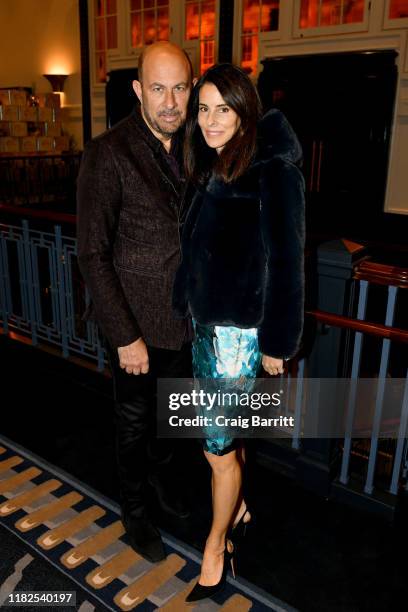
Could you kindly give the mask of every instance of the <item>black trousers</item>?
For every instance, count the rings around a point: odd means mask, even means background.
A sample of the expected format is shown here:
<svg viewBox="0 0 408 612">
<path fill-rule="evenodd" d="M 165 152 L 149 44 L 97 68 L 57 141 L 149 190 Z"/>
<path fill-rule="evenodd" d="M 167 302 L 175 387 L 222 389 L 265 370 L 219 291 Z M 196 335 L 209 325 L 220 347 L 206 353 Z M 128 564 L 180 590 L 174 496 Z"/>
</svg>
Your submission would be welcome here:
<svg viewBox="0 0 408 612">
<path fill-rule="evenodd" d="M 122 509 L 131 515 L 140 516 L 144 511 L 146 500 L 146 484 L 149 473 L 160 480 L 161 477 L 167 480 L 172 473 L 172 465 L 176 440 L 156 437 L 157 393 L 157 378 L 191 378 L 192 374 L 191 344 L 187 343 L 178 351 L 148 347 L 149 359 L 149 370 L 147 374 L 133 375 L 120 368 L 117 351 L 108 349 L 110 363 L 113 376 L 116 425 L 116 449 Z"/>
</svg>

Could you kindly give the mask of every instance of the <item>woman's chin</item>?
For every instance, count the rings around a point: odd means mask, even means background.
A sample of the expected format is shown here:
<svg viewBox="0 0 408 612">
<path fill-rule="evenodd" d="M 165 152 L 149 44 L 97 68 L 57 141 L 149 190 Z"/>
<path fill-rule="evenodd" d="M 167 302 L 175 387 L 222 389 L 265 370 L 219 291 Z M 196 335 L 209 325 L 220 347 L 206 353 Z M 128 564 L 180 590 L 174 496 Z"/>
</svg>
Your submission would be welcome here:
<svg viewBox="0 0 408 612">
<path fill-rule="evenodd" d="M 220 145 L 216 143 L 212 142 L 209 142 L 207 139 L 206 142 L 207 146 L 213 149 L 215 149 L 219 148 Z"/>
</svg>

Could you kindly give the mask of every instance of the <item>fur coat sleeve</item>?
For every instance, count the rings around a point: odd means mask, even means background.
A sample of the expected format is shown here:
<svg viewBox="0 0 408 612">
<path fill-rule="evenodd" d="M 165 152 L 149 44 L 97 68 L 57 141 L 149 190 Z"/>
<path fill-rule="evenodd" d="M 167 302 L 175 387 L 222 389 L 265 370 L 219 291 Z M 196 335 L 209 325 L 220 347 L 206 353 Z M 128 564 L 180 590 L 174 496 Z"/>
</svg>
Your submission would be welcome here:
<svg viewBox="0 0 408 612">
<path fill-rule="evenodd" d="M 264 310 L 263 319 L 258 331 L 258 337 L 260 348 L 263 353 L 274 357 L 287 358 L 293 357 L 299 349 L 303 327 L 304 293 L 304 245 L 305 241 L 304 200 L 304 177 L 296 164 L 281 158 L 274 158 L 263 165 L 260 175 L 261 230 L 266 260 L 266 272 L 264 282 Z"/>
</svg>

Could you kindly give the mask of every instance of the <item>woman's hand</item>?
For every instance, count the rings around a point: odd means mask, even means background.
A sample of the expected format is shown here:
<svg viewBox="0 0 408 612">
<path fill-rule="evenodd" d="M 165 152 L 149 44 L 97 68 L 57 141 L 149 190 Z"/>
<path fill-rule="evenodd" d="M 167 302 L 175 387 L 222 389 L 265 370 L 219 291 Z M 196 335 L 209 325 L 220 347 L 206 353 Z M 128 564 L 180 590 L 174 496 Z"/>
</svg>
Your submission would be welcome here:
<svg viewBox="0 0 408 612">
<path fill-rule="evenodd" d="M 284 372 L 283 365 L 283 359 L 275 358 L 267 355 L 263 355 L 262 360 L 262 365 L 265 371 L 271 375 L 281 374 Z"/>
</svg>

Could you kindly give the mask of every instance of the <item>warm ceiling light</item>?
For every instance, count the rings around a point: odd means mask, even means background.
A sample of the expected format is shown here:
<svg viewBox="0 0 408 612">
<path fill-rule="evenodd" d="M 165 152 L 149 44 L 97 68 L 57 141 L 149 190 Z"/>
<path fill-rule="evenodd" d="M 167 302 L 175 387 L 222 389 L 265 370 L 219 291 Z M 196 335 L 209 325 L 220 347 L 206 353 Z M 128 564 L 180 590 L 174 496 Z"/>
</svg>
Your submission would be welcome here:
<svg viewBox="0 0 408 612">
<path fill-rule="evenodd" d="M 68 75 L 46 74 L 42 75 L 49 81 L 52 87 L 53 92 L 63 92 L 64 83 Z"/>
</svg>

